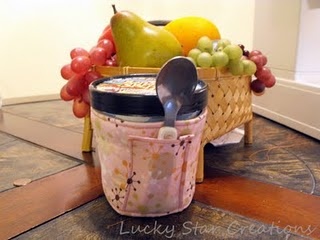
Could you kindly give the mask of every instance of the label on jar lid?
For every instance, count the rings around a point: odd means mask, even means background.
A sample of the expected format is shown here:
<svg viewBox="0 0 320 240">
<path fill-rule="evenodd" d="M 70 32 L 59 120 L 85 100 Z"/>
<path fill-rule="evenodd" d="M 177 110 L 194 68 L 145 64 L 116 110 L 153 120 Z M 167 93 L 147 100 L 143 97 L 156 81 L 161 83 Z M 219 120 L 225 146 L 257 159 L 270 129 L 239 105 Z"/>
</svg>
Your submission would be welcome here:
<svg viewBox="0 0 320 240">
<path fill-rule="evenodd" d="M 151 77 L 133 77 L 129 78 L 116 78 L 108 80 L 101 83 L 96 86 L 97 90 L 107 92 L 119 93 L 123 94 L 152 95 L 156 95 L 156 93 L 155 78 Z"/>
</svg>

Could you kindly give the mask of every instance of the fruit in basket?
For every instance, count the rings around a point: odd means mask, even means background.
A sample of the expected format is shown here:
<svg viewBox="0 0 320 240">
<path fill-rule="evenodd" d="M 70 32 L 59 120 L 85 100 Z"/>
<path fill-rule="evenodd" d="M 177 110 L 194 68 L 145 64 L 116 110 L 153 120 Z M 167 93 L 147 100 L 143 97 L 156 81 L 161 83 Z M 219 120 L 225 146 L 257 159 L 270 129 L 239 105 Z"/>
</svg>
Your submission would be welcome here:
<svg viewBox="0 0 320 240">
<path fill-rule="evenodd" d="M 99 41 L 96 47 L 98 47 L 102 48 L 106 51 L 106 55 L 107 59 L 110 59 L 111 58 L 114 53 L 115 55 L 115 49 L 114 45 L 112 41 L 108 39 L 103 39 Z"/>
<path fill-rule="evenodd" d="M 225 52 L 221 51 L 217 51 L 212 54 L 212 65 L 213 67 L 217 67 L 218 68 L 223 67 L 227 65 L 229 61 L 229 57 L 228 56 Z"/>
<path fill-rule="evenodd" d="M 74 99 L 73 106 L 73 112 L 76 117 L 81 118 L 85 117 L 88 113 L 90 108 L 90 105 L 84 101 L 82 97 L 78 97 Z"/>
<path fill-rule="evenodd" d="M 235 59 L 233 60 L 229 60 L 229 62 L 227 66 L 228 66 L 228 69 L 232 75 L 243 75 L 244 73 L 244 66 L 241 60 L 239 59 Z"/>
<path fill-rule="evenodd" d="M 275 77 L 272 73 L 270 69 L 267 67 L 266 66 L 267 62 L 267 58 L 261 51 L 257 50 L 254 50 L 250 52 L 248 56 L 251 61 L 255 62 L 257 69 L 255 73 L 254 74 L 257 78 L 257 79 L 263 83 L 265 87 L 270 88 L 274 86 L 276 82 L 276 78 Z M 255 92 L 255 91 L 253 88 L 252 90 Z"/>
<path fill-rule="evenodd" d="M 61 77 L 68 81 L 62 87 L 60 91 L 60 98 L 65 101 L 69 101 L 73 100 L 73 112 L 75 116 L 81 118 L 88 115 L 90 110 L 90 106 L 88 86 L 93 81 L 102 77 L 101 74 L 95 71 L 95 66 L 116 66 L 161 67 L 165 62 L 173 57 L 180 55 L 185 55 L 198 67 L 212 67 L 221 68 L 230 72 L 234 75 L 254 75 L 258 78 L 251 82 L 251 90 L 257 95 L 263 94 L 266 88 L 270 88 L 274 86 L 276 82 L 276 78 L 266 66 L 267 62 L 267 58 L 260 50 L 254 50 L 250 52 L 241 44 L 237 45 L 233 44 L 227 39 L 220 39 L 220 33 L 216 26 L 208 20 L 200 17 L 185 17 L 178 19 L 172 21 L 164 27 L 158 27 L 145 21 L 135 14 L 128 11 L 117 12 L 112 18 L 109 25 L 105 28 L 100 36 L 96 45 L 92 47 L 90 51 L 79 47 L 71 50 L 69 55 L 71 59 L 69 63 L 64 65 L 60 70 Z"/>
<path fill-rule="evenodd" d="M 174 34 L 182 46 L 183 51 L 183 55 L 187 56 L 190 50 L 196 47 L 198 41 L 202 36 L 206 36 L 213 40 L 214 39 L 220 39 L 220 34 L 219 30 L 215 24 L 211 21 L 205 18 L 196 16 L 188 16 L 174 19 L 165 26 L 164 27 L 165 29 Z"/>
<path fill-rule="evenodd" d="M 227 46 L 223 48 L 223 50 L 228 56 L 230 60 L 239 60 L 243 54 L 242 50 L 238 45 L 234 44 L 231 44 L 227 45 Z"/>
<path fill-rule="evenodd" d="M 121 11 L 113 15 L 110 22 L 113 37 L 115 44 L 117 55 L 117 62 L 119 66 L 144 67 L 160 67 L 167 61 L 173 57 L 180 55 L 182 55 L 182 49 L 180 44 L 176 37 L 166 29 L 152 25 L 135 14 L 129 11 Z"/>
<path fill-rule="evenodd" d="M 66 80 L 70 79 L 75 73 L 73 72 L 71 68 L 71 64 L 66 64 L 61 68 L 60 73 L 60 75 Z"/>
<path fill-rule="evenodd" d="M 82 55 L 80 56 L 76 56 L 76 57 L 72 59 L 71 64 L 71 70 L 77 74 L 83 74 L 87 72 L 90 68 L 92 64 L 90 58 L 86 56 Z"/>
<path fill-rule="evenodd" d="M 99 42 L 102 40 L 108 40 L 112 42 L 114 45 L 113 39 L 111 26 L 109 25 L 107 25 L 98 39 L 98 43 Z"/>
<path fill-rule="evenodd" d="M 98 47 L 93 47 L 90 51 L 90 55 L 91 63 L 92 65 L 103 66 L 108 58 L 108 54 L 106 50 L 104 48 L 100 47 L 96 46 Z"/>
<path fill-rule="evenodd" d="M 261 68 L 257 70 L 254 74 L 257 78 L 263 81 L 269 78 L 269 76 L 270 78 L 272 74 L 270 69 L 269 68 L 264 66 L 264 67 Z"/>
<path fill-rule="evenodd" d="M 197 49 L 198 49 L 203 52 L 206 52 L 211 53 L 213 49 L 213 43 L 211 39 L 207 36 L 202 36 L 202 38 L 201 36 L 197 42 Z"/>
<path fill-rule="evenodd" d="M 243 67 L 244 67 L 243 72 L 246 75 L 252 75 L 256 73 L 257 69 L 257 68 L 254 62 L 250 60 L 246 59 L 244 59 L 243 61 L 242 59 Z"/>
<path fill-rule="evenodd" d="M 200 67 L 210 67 L 212 64 L 212 57 L 210 53 L 206 52 L 201 52 L 198 56 L 196 60 L 197 65 Z"/>
<path fill-rule="evenodd" d="M 84 117 L 88 114 L 90 109 L 89 92 L 88 87 L 91 82 L 102 77 L 100 73 L 99 73 L 94 70 L 94 66 L 97 65 L 115 66 L 115 49 L 112 41 L 110 33 L 108 36 L 104 35 L 93 48 L 89 52 L 82 48 L 75 48 L 70 51 L 70 55 L 71 61 L 69 64 L 66 64 L 61 68 L 60 73 L 63 78 L 68 81 L 60 90 L 60 98 L 65 101 L 69 101 L 73 100 L 73 112 L 76 117 L 80 118 Z"/>
<path fill-rule="evenodd" d="M 257 78 L 251 82 L 250 87 L 255 95 L 260 95 L 264 94 L 266 88 L 270 88 L 274 86 L 276 82 L 276 79 L 269 68 L 265 66 L 267 63 L 267 58 L 261 51 L 257 50 L 249 51 L 245 49 L 244 45 L 240 44 L 232 44 L 230 40 L 226 39 L 214 40 L 208 39 L 208 36 L 202 36 L 198 41 L 195 48 L 191 49 L 188 53 L 188 58 L 192 59 L 197 67 L 214 67 L 219 69 L 223 69 L 223 72 L 228 71 L 233 75 L 238 76 L 242 75 L 253 76 L 253 75 Z M 212 45 L 212 50 L 210 50 L 209 43 Z"/>
<path fill-rule="evenodd" d="M 195 62 L 198 56 L 202 51 L 201 50 L 197 48 L 194 48 L 190 50 L 187 56 L 188 57 L 192 58 Z"/>
<path fill-rule="evenodd" d="M 259 96 L 263 94 L 264 94 L 265 90 L 265 84 L 261 81 L 259 79 L 255 79 L 251 82 L 250 87 L 254 94 Z"/>
<path fill-rule="evenodd" d="M 276 82 L 276 79 L 274 75 L 271 75 L 269 78 L 264 81 L 265 86 L 268 88 L 270 88 L 274 86 Z"/>
<path fill-rule="evenodd" d="M 231 41 L 227 39 L 220 39 L 217 43 L 217 50 L 221 50 L 227 46 L 231 44 Z"/>
<path fill-rule="evenodd" d="M 70 101 L 74 99 L 74 97 L 69 94 L 66 89 L 67 85 L 66 83 L 61 89 L 60 92 L 60 98 L 65 101 Z"/>
<path fill-rule="evenodd" d="M 96 72 L 93 68 L 94 56 L 90 50 L 90 53 L 83 49 L 79 48 L 76 48 L 70 51 L 71 62 L 63 66 L 60 71 L 61 75 L 68 82 L 63 85 L 60 91 L 60 98 L 65 101 L 69 101 L 73 100 L 73 112 L 76 117 L 80 118 L 84 117 L 89 113 L 90 107 L 89 96 L 88 91 L 88 87 L 91 82 L 102 77 L 100 73 Z"/>
<path fill-rule="evenodd" d="M 70 55 L 71 59 L 73 59 L 78 56 L 85 56 L 89 57 L 89 55 L 88 51 L 82 48 L 78 47 L 79 48 L 75 48 L 71 50 Z"/>
</svg>

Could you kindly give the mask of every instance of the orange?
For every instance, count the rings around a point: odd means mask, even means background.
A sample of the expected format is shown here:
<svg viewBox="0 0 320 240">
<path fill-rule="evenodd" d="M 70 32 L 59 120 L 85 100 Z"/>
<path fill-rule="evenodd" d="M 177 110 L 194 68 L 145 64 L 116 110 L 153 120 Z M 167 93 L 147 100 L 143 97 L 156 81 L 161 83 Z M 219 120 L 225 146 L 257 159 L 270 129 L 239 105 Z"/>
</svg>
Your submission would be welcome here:
<svg viewBox="0 0 320 240">
<path fill-rule="evenodd" d="M 207 19 L 202 17 L 192 16 L 186 16 L 188 17 L 183 17 L 173 20 L 167 24 L 164 28 L 176 36 L 177 39 L 180 43 L 182 45 L 183 53 L 186 56 L 191 49 L 196 47 L 198 39 L 203 36 L 207 36 L 213 40 L 220 39 L 220 34 L 219 30 L 214 23 Z"/>
</svg>

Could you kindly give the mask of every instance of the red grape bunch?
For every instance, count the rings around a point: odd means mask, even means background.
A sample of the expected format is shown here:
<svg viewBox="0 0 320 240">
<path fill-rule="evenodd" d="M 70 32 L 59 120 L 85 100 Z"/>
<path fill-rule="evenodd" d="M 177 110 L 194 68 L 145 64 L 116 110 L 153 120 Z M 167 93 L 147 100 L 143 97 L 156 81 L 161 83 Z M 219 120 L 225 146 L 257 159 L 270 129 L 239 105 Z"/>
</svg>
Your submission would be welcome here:
<svg viewBox="0 0 320 240">
<path fill-rule="evenodd" d="M 60 72 L 62 77 L 67 81 L 60 90 L 60 96 L 62 100 L 67 101 L 73 100 L 73 113 L 77 118 L 82 118 L 88 115 L 90 110 L 89 87 L 90 83 L 102 77 L 100 73 L 94 70 L 94 66 L 116 66 L 116 55 L 110 26 L 108 25 L 99 38 L 97 45 L 95 46 L 89 51 L 82 48 L 75 48 L 70 51 L 71 62 L 63 66 Z"/>
<path fill-rule="evenodd" d="M 243 52 L 244 56 L 255 63 L 257 69 L 254 75 L 256 77 L 251 83 L 250 87 L 254 94 L 258 96 L 264 94 L 265 90 L 265 88 L 270 88 L 274 86 L 276 82 L 276 78 L 275 77 L 272 73 L 270 69 L 266 66 L 267 62 L 267 58 L 262 52 L 258 50 L 254 50 L 250 52 L 244 49 L 245 48 L 241 45 Z"/>
</svg>

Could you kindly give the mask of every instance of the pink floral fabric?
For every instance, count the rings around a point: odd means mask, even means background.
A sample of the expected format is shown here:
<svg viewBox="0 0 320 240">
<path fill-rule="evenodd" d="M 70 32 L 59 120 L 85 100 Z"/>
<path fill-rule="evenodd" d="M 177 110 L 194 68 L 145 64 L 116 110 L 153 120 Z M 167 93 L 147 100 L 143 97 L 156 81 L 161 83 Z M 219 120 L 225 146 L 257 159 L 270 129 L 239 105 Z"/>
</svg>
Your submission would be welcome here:
<svg viewBox="0 0 320 240">
<path fill-rule="evenodd" d="M 91 116 L 97 147 L 98 154 L 101 166 L 101 174 L 103 187 L 106 198 L 114 210 L 123 215 L 134 216 L 161 216 L 181 211 L 190 205 L 195 189 L 195 180 L 197 168 L 198 153 L 200 147 L 202 134 L 206 120 L 207 112 L 205 109 L 198 117 L 189 120 L 177 121 L 176 126 L 180 137 L 177 140 L 157 139 L 158 132 L 163 122 L 144 123 L 123 121 L 107 116 L 92 109 Z"/>
</svg>

